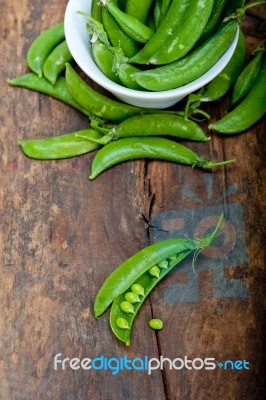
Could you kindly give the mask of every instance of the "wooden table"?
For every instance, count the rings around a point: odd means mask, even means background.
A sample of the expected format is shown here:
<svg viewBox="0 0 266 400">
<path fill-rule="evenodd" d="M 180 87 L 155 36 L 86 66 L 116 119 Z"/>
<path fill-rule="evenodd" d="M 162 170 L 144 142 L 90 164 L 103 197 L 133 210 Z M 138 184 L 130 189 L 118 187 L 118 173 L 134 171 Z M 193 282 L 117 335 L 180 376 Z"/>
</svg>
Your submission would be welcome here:
<svg viewBox="0 0 266 400">
<path fill-rule="evenodd" d="M 17 142 L 24 138 L 46 137 L 85 128 L 88 123 L 86 117 L 59 101 L 37 93 L 7 86 L 6 79 L 28 72 L 25 57 L 29 45 L 40 31 L 63 19 L 66 2 L 2 0 L 1 70 L 0 199 L 0 255 L 1 281 L 0 324 L 1 329 L 0 400 L 101 399 L 107 400 L 190 399 L 262 399 L 265 354 L 263 324 L 265 274 L 263 237 L 265 221 L 265 173 L 263 169 L 265 125 L 263 120 L 243 135 L 225 138 L 215 134 L 209 144 L 188 143 L 191 148 L 214 160 L 237 158 L 236 165 L 216 170 L 211 173 L 165 162 L 140 160 L 124 163 L 109 170 L 92 182 L 87 179 L 93 154 L 66 160 L 41 162 L 25 158 Z M 228 222 L 214 248 L 197 259 L 197 275 L 191 274 L 191 260 L 163 280 L 145 303 L 136 319 L 129 348 L 117 342 L 110 331 L 107 314 L 96 321 L 92 315 L 93 301 L 101 283 L 115 267 L 131 255 L 154 241 L 170 235 L 203 233 L 213 222 L 223 208 Z M 191 360 L 214 358 L 217 367 L 213 370 L 197 369 L 170 369 L 166 360 L 163 370 L 157 369 L 149 375 L 147 370 L 122 370 L 116 374 L 111 370 L 73 370 L 70 366 L 54 368 L 54 356 L 60 352 L 64 358 L 128 357 L 131 361 L 137 357 L 180 359 L 174 362 L 177 368 L 187 356 Z M 244 27 L 249 51 L 255 48 L 265 32 L 265 12 L 259 7 L 249 12 Z M 228 99 L 205 107 L 215 120 L 222 115 Z M 164 320 L 164 329 L 156 334 L 147 326 L 152 315 Z M 228 361 L 243 361 L 234 365 Z M 199 360 L 193 365 L 201 366 Z"/>
</svg>

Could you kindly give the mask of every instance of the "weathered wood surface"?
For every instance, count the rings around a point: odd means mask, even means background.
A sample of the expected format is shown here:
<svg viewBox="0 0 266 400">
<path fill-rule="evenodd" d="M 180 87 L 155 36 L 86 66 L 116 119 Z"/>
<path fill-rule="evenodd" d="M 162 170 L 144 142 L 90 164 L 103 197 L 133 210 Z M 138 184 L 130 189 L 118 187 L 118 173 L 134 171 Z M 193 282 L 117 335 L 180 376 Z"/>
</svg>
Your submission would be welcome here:
<svg viewBox="0 0 266 400">
<path fill-rule="evenodd" d="M 27 71 L 25 56 L 30 43 L 39 32 L 63 18 L 66 2 L 45 1 L 19 2 L 2 0 L 0 77 L 1 81 L 0 174 L 0 266 L 1 270 L 0 333 L 0 399 L 6 400 L 143 399 L 203 399 L 258 399 L 263 397 L 263 383 L 265 356 L 263 324 L 265 274 L 263 237 L 265 220 L 265 168 L 263 171 L 265 125 L 263 120 L 243 135 L 225 138 L 215 135 L 209 144 L 190 144 L 191 148 L 214 159 L 237 158 L 237 165 L 216 170 L 213 174 L 164 162 L 136 161 L 117 166 L 90 183 L 87 177 L 93 154 L 62 161 L 42 162 L 27 159 L 19 149 L 18 141 L 24 138 L 43 137 L 77 130 L 87 126 L 86 118 L 71 108 L 49 97 L 25 90 L 8 87 L 5 79 L 22 74 Z M 232 203 L 238 204 L 243 211 L 244 227 L 248 261 L 223 268 L 224 277 L 244 282 L 247 292 L 246 296 L 214 296 L 213 271 L 209 266 L 198 271 L 199 287 L 198 300 L 169 302 L 165 298 L 166 289 L 175 283 L 187 283 L 187 272 L 171 274 L 159 285 L 142 308 L 134 327 L 131 347 L 126 348 L 115 340 L 109 329 L 107 315 L 96 321 L 92 315 L 93 301 L 100 285 L 108 274 L 121 262 L 152 241 L 156 230 L 152 225 L 154 216 L 162 212 L 174 211 L 186 216 L 205 212 L 208 207 L 220 205 L 228 206 Z M 58 352 L 69 358 L 78 357 L 141 357 L 198 358 L 213 357 L 218 361 L 245 359 L 250 363 L 250 370 L 224 370 L 217 367 L 214 371 L 196 370 L 156 370 L 149 377 L 146 371 L 122 371 L 114 376 L 108 371 L 54 370 L 53 359 Z M 249 50 L 253 49 L 263 36 L 265 29 L 265 16 L 260 8 L 249 13 L 246 18 L 245 29 Z M 156 334 L 148 328 L 147 323 L 153 314 L 163 319 L 165 324 L 164 330 Z M 227 100 L 206 107 L 214 119 L 221 116 Z M 239 188 L 230 196 L 217 201 L 229 187 Z M 166 229 L 177 229 L 178 221 L 164 221 Z M 212 195 L 207 201 L 206 182 L 211 182 L 213 176 Z M 202 202 L 192 198 L 184 188 L 194 192 Z M 238 255 L 241 261 L 241 248 Z"/>
</svg>

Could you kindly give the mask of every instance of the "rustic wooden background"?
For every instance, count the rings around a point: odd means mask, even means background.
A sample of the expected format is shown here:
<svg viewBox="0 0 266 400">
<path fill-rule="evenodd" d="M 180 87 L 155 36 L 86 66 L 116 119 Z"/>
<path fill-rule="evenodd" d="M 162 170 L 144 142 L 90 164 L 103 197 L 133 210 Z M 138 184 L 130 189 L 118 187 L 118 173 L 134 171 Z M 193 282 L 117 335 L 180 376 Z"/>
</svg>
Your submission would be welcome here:
<svg viewBox="0 0 266 400">
<path fill-rule="evenodd" d="M 218 298 L 213 296 L 211 268 L 199 272 L 200 290 L 198 302 L 185 302 L 171 303 L 164 300 L 164 289 L 183 277 L 171 274 L 156 289 L 145 304 L 136 320 L 130 348 L 126 348 L 115 340 L 110 331 L 107 315 L 96 321 L 92 315 L 93 300 L 101 283 L 117 265 L 152 241 L 153 230 L 150 223 L 153 213 L 198 208 L 199 203 L 179 190 L 186 185 L 202 199 L 206 198 L 204 179 L 206 172 L 165 162 L 139 160 L 120 165 L 108 171 L 92 182 L 88 182 L 88 173 L 93 155 L 59 161 L 41 162 L 25 158 L 18 145 L 18 141 L 25 138 L 44 137 L 74 131 L 87 126 L 87 118 L 66 105 L 44 95 L 7 86 L 6 79 L 28 72 L 25 57 L 30 43 L 42 30 L 63 19 L 66 1 L 27 1 L 1 0 L 1 27 L 0 92 L 0 265 L 1 271 L 0 288 L 0 400 L 6 400 L 143 399 L 199 399 L 263 399 L 265 356 L 263 324 L 265 278 L 263 237 L 265 221 L 265 186 L 264 151 L 265 123 L 261 121 L 246 133 L 234 137 L 222 138 L 215 134 L 209 144 L 191 144 L 192 148 L 214 159 L 237 158 L 236 165 L 214 171 L 213 198 L 217 198 L 233 184 L 239 187 L 229 200 L 241 204 L 244 212 L 245 236 L 248 254 L 248 264 L 225 268 L 226 277 L 242 281 L 249 291 L 246 298 Z M 110 371 L 74 371 L 69 369 L 54 371 L 53 358 L 59 352 L 65 357 L 142 357 L 146 355 L 150 357 L 214 357 L 218 360 L 245 359 L 250 362 L 250 370 L 180 371 L 155 371 L 150 377 L 143 371 L 123 371 L 113 377 Z M 258 7 L 247 14 L 244 27 L 249 51 L 260 41 L 265 31 L 265 9 Z M 157 335 L 146 326 L 152 315 L 161 316 L 166 327 Z M 227 100 L 209 105 L 205 108 L 217 119 L 222 114 Z"/>
</svg>

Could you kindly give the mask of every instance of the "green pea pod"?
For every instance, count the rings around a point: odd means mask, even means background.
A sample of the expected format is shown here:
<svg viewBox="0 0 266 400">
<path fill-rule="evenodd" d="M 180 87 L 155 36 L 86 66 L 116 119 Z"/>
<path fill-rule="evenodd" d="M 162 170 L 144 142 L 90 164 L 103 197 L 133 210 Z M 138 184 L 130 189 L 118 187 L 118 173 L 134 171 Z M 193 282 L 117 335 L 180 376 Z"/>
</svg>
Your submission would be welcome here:
<svg viewBox="0 0 266 400">
<path fill-rule="evenodd" d="M 213 8 L 211 14 L 202 34 L 198 42 L 197 41 L 197 46 L 201 44 L 209 38 L 215 31 L 219 22 L 221 19 L 222 14 L 228 1 L 229 0 L 215 0 Z"/>
<path fill-rule="evenodd" d="M 94 305 L 94 314 L 97 319 L 112 303 L 110 314 L 110 325 L 112 330 L 116 337 L 128 345 L 130 344 L 130 333 L 135 316 L 148 295 L 151 291 L 166 274 L 192 252 L 195 252 L 194 256 L 193 263 L 201 250 L 210 246 L 222 224 L 223 218 L 223 214 L 220 218 L 216 227 L 211 233 L 207 234 L 201 239 L 197 238 L 193 239 L 182 238 L 166 239 L 151 245 L 141 250 L 132 256 L 115 269 L 104 282 L 99 291 L 96 297 Z M 133 304 L 134 309 L 134 313 L 126 313 L 121 308 L 121 304 L 131 287 L 131 285 L 137 285 L 143 288 L 143 293 L 141 301 Z M 167 268 L 161 269 L 160 274 L 157 278 L 149 274 L 148 270 L 163 261 L 167 263 Z M 123 333 L 117 321 L 120 317 L 124 319 L 126 328 Z"/>
<path fill-rule="evenodd" d="M 107 9 L 103 8 L 102 13 L 103 25 L 105 30 L 112 45 L 112 46 L 122 48 L 123 54 L 127 57 L 131 57 L 135 55 L 139 50 L 139 46 L 137 42 L 126 34 L 119 26 L 114 18 Z"/>
<path fill-rule="evenodd" d="M 94 179 L 104 171 L 114 165 L 126 161 L 143 158 L 166 160 L 182 164 L 200 167 L 200 168 L 209 169 L 221 166 L 235 162 L 235 160 L 224 161 L 216 163 L 198 155 L 194 152 L 186 147 L 174 141 L 168 139 L 157 137 L 136 137 L 134 138 L 123 138 L 108 144 L 98 151 L 92 162 L 90 180 Z"/>
<path fill-rule="evenodd" d="M 114 82 L 121 84 L 121 82 L 117 74 L 113 69 L 114 56 L 113 54 L 107 46 L 99 40 L 96 41 L 96 42 L 92 44 L 91 49 L 93 57 L 94 60 L 99 69 L 110 79 Z"/>
<path fill-rule="evenodd" d="M 245 62 L 246 56 L 246 44 L 244 34 L 240 29 L 237 45 L 234 53 L 232 57 L 227 65 L 221 73 L 217 76 L 209 83 L 205 86 L 197 93 L 193 93 L 188 96 L 186 107 L 186 115 L 190 109 L 194 107 L 194 105 L 198 107 L 201 102 L 205 102 L 214 101 L 221 99 L 229 90 L 235 82 L 241 71 Z"/>
<path fill-rule="evenodd" d="M 233 20 L 228 22 L 214 35 L 201 46 L 182 59 L 165 66 L 139 72 L 134 74 L 133 77 L 139 85 L 146 89 L 153 91 L 160 91 L 172 89 L 182 86 L 193 81 L 198 78 L 211 68 L 221 57 L 229 47 L 238 29 L 238 24 L 236 20 Z"/>
<path fill-rule="evenodd" d="M 177 114 L 180 112 L 163 111 L 133 106 L 113 100 L 99 93 L 90 87 L 75 71 L 70 64 L 66 64 L 66 82 L 70 94 L 87 113 L 89 116 L 94 115 L 107 120 L 119 122 L 136 115 L 156 113 L 169 114 Z"/>
<path fill-rule="evenodd" d="M 194 46 L 202 34 L 211 14 L 214 2 L 214 0 L 191 0 L 186 13 L 185 13 L 183 21 L 180 27 L 174 31 L 173 35 L 168 38 L 157 52 L 150 58 L 149 62 L 152 64 L 159 65 L 168 64 L 178 60 L 186 55 Z"/>
<path fill-rule="evenodd" d="M 166 16 L 171 5 L 172 1 L 173 0 L 162 0 L 161 3 L 160 17 L 159 24 L 161 24 L 164 20 L 164 19 Z"/>
<path fill-rule="evenodd" d="M 61 42 L 65 39 L 64 30 L 64 24 L 65 23 L 61 22 L 57 24 L 46 30 L 36 37 L 36 38 L 32 43 L 28 51 L 27 56 L 27 62 L 30 69 L 34 72 L 41 78 L 43 74 L 43 66 L 45 61 L 47 57 L 54 48 Z"/>
<path fill-rule="evenodd" d="M 120 10 L 116 4 L 111 0 L 101 0 L 102 4 L 106 6 L 124 32 L 133 39 L 141 43 L 145 43 L 155 34 L 152 30 L 137 19 L 127 14 Z"/>
<path fill-rule="evenodd" d="M 126 14 L 127 14 L 134 17 L 143 23 L 145 23 L 152 3 L 152 0 L 141 0 L 143 1 L 135 0 L 127 0 L 126 3 L 125 10 Z"/>
<path fill-rule="evenodd" d="M 155 0 L 153 5 L 153 9 L 151 13 L 150 11 L 150 15 L 152 15 L 154 23 L 154 31 L 157 31 L 158 28 L 160 23 L 161 11 L 161 6 L 162 1 L 160 0 Z M 148 20 L 149 22 L 149 19 Z M 148 22 L 147 23 L 148 25 Z"/>
<path fill-rule="evenodd" d="M 163 21 L 154 35 L 134 57 L 132 57 L 130 61 L 133 63 L 142 64 L 148 64 L 151 56 L 159 50 L 166 40 L 168 38 L 172 36 L 175 29 L 177 29 L 181 24 L 189 4 L 189 0 L 173 0 L 168 12 Z"/>
<path fill-rule="evenodd" d="M 42 160 L 63 159 L 76 156 L 82 155 L 89 152 L 94 151 L 101 146 L 94 141 L 90 141 L 89 138 L 98 140 L 101 136 L 100 133 L 92 129 L 83 130 L 58 136 L 40 139 L 23 140 L 19 142 L 24 154 L 31 158 L 36 159 Z"/>
<path fill-rule="evenodd" d="M 245 67 L 241 72 L 236 82 L 232 92 L 231 107 L 240 101 L 250 90 L 253 86 L 257 78 L 260 71 L 265 50 L 264 48 L 263 50 L 257 51 L 252 59 Z"/>
<path fill-rule="evenodd" d="M 64 41 L 57 45 L 48 56 L 45 61 L 43 67 L 43 74 L 45 78 L 49 80 L 52 84 L 54 84 L 58 78 L 61 72 L 65 69 L 65 64 L 68 63 L 66 62 L 71 63 L 73 59 L 72 55 L 69 50 L 66 42 L 64 39 Z"/>
<path fill-rule="evenodd" d="M 265 90 L 266 84 L 266 58 L 264 55 L 264 60 L 259 75 L 252 88 L 242 102 L 231 111 L 218 121 L 214 123 L 209 125 L 209 129 L 225 134 L 233 134 L 242 132 L 248 129 L 263 117 L 265 113 L 266 109 L 266 94 Z"/>
<path fill-rule="evenodd" d="M 48 95 L 57 99 L 71 106 L 87 116 L 91 117 L 91 112 L 80 105 L 70 94 L 64 77 L 59 77 L 54 85 L 44 78 L 40 78 L 35 73 L 29 73 L 12 79 L 7 80 L 8 84 L 12 86 L 22 87 Z"/>
<path fill-rule="evenodd" d="M 116 140 L 120 138 L 130 137 L 163 136 L 171 136 L 187 140 L 204 141 L 209 141 L 211 137 L 207 137 L 202 128 L 196 123 L 179 116 L 171 115 L 152 114 L 150 115 L 145 115 L 132 117 L 127 119 L 116 126 L 108 127 L 109 133 L 106 134 L 98 141 L 102 144 L 106 144 L 113 140 Z M 101 130 L 101 122 L 97 120 L 92 120 L 91 125 L 93 128 Z M 106 132 L 106 128 L 103 126 L 103 132 Z"/>
<path fill-rule="evenodd" d="M 102 6 L 99 5 L 99 1 L 97 0 L 92 0 L 91 17 L 97 21 L 101 23 L 102 23 Z"/>
</svg>

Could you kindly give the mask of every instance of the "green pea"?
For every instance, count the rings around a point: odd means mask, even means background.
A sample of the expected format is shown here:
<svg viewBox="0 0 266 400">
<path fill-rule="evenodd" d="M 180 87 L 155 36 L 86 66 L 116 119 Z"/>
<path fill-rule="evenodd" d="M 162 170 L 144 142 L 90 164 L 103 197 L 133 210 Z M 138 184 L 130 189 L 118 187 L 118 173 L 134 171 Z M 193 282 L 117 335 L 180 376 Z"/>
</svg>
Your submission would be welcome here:
<svg viewBox="0 0 266 400">
<path fill-rule="evenodd" d="M 153 276 L 158 278 L 160 275 L 160 270 L 158 266 L 156 265 L 152 267 L 148 270 L 149 274 Z"/>
<path fill-rule="evenodd" d="M 116 322 L 117 326 L 121 329 L 129 329 L 129 325 L 127 321 L 124 318 L 120 317 L 118 318 L 117 318 Z"/>
<path fill-rule="evenodd" d="M 140 298 L 139 298 L 138 294 L 131 292 L 127 292 L 125 296 L 125 300 L 129 302 L 134 304 L 135 303 L 136 303 L 140 302 Z"/>
<path fill-rule="evenodd" d="M 149 321 L 149 325 L 152 329 L 157 330 L 161 330 L 163 327 L 163 322 L 159 319 L 154 319 L 156 318 L 152 319 Z"/>
<path fill-rule="evenodd" d="M 144 296 L 144 287 L 141 285 L 136 283 L 131 286 L 131 290 L 134 294 L 135 293 L 140 296 Z"/>
<path fill-rule="evenodd" d="M 124 301 L 122 302 L 121 302 L 120 306 L 121 310 L 125 312 L 126 313 L 130 313 L 134 314 L 135 313 L 133 305 L 128 301 Z"/>
<path fill-rule="evenodd" d="M 158 263 L 159 268 L 163 269 L 167 269 L 168 267 L 168 261 L 166 260 L 161 261 L 163 262 Z"/>
</svg>

